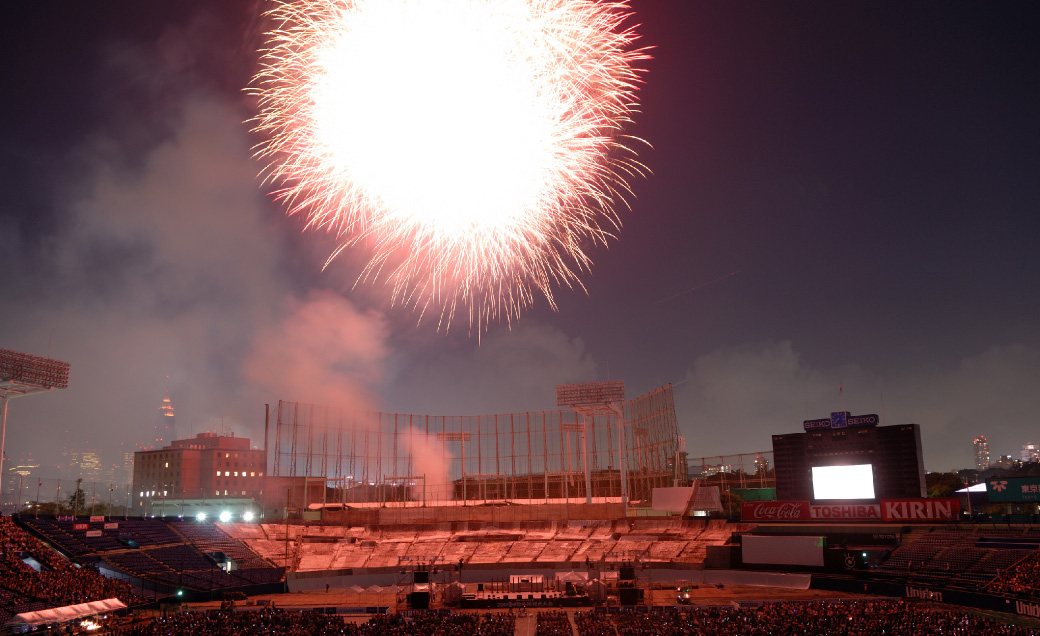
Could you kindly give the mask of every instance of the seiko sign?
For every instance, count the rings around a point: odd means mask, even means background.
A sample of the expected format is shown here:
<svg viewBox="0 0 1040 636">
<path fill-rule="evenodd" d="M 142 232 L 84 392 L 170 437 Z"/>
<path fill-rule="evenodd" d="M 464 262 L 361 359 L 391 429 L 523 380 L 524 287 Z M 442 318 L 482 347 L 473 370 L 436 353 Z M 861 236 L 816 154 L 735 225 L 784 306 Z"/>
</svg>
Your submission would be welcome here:
<svg viewBox="0 0 1040 636">
<path fill-rule="evenodd" d="M 803 430 L 810 431 L 824 429 L 836 429 L 856 427 L 864 427 L 877 426 L 880 422 L 879 416 L 875 414 L 860 415 L 854 416 L 847 412 L 837 412 L 831 414 L 831 418 L 808 420 L 803 421 Z"/>
</svg>

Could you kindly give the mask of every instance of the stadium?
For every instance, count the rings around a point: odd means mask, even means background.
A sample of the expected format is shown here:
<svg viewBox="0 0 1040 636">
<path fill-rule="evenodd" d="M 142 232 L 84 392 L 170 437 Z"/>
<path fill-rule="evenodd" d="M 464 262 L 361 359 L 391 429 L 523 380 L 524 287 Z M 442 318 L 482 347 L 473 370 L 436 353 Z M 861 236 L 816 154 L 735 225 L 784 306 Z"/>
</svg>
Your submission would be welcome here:
<svg viewBox="0 0 1040 636">
<path fill-rule="evenodd" d="M 626 401 L 622 381 L 557 386 L 557 411 L 458 417 L 347 412 L 323 406 L 282 401 L 268 413 L 264 445 L 256 457 L 248 439 L 204 435 L 140 454 L 135 465 L 133 515 L 40 515 L 39 506 L 3 519 L 3 623 L 10 632 L 64 625 L 113 633 L 239 633 L 263 627 L 275 632 L 425 633 L 434 626 L 453 634 L 644 633 L 761 633 L 811 617 L 805 634 L 835 631 L 834 616 L 864 633 L 931 633 L 958 625 L 967 634 L 1027 634 L 1040 611 L 1040 528 L 1033 523 L 974 524 L 960 513 L 960 500 L 926 498 L 917 425 L 880 426 L 878 416 L 832 413 L 829 419 L 803 421 L 804 432 L 775 434 L 772 451 L 729 457 L 691 459 L 678 432 L 671 386 Z M 969 612 L 1001 613 L 1014 626 Z M 261 457 L 261 470 L 240 470 Z"/>
</svg>

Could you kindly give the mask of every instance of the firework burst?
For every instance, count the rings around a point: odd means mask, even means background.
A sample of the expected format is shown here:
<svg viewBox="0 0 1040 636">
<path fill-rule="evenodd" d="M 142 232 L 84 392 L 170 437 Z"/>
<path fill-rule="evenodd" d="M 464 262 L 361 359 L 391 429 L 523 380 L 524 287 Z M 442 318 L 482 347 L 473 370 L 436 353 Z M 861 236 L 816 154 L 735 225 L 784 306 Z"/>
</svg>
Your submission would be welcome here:
<svg viewBox="0 0 1040 636">
<path fill-rule="evenodd" d="M 260 70 L 249 87 L 260 105 L 254 128 L 264 138 L 256 153 L 266 164 L 265 181 L 275 185 L 290 214 L 305 214 L 308 226 L 334 233 L 342 243 L 329 259 L 362 241 L 371 255 L 360 279 L 390 284 L 394 302 L 437 313 L 446 329 L 461 311 L 480 332 L 494 319 L 512 320 L 540 294 L 555 308 L 553 288 L 581 286 L 580 275 L 591 266 L 588 250 L 611 239 L 620 225 L 616 210 L 627 205 L 628 179 L 645 173 L 632 147 L 641 142 L 621 134 L 635 109 L 645 49 L 634 48 L 636 32 L 622 24 L 631 14 L 625 2 L 568 0 L 275 0 Z"/>
</svg>

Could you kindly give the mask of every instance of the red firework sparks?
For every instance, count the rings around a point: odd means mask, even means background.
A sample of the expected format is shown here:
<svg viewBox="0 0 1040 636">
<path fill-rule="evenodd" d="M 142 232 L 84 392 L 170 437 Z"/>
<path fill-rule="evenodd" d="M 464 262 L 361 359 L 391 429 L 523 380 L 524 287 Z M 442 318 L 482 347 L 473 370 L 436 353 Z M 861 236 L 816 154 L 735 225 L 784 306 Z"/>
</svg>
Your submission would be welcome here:
<svg viewBox="0 0 1040 636">
<path fill-rule="evenodd" d="M 330 259 L 363 239 L 371 252 L 362 279 L 390 284 L 394 302 L 437 313 L 446 329 L 461 308 L 480 332 L 493 319 L 512 320 L 540 294 L 555 308 L 553 288 L 582 286 L 579 275 L 590 267 L 589 249 L 610 239 L 620 225 L 616 210 L 626 205 L 628 179 L 646 172 L 632 148 L 640 141 L 621 134 L 637 107 L 636 92 L 647 50 L 634 47 L 635 31 L 622 25 L 631 13 L 626 3 L 571 0 L 276 0 L 268 15 L 275 27 L 268 33 L 260 69 L 250 88 L 260 103 L 254 129 L 265 139 L 256 149 L 290 214 L 305 214 L 308 226 L 335 233 L 342 243 Z"/>
</svg>

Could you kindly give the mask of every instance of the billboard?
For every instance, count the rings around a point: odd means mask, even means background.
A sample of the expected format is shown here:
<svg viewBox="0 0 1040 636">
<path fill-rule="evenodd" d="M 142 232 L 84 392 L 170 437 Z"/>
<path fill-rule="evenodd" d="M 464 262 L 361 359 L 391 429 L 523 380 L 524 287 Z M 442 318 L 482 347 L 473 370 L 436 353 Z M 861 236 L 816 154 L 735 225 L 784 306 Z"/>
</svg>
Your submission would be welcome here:
<svg viewBox="0 0 1040 636">
<path fill-rule="evenodd" d="M 760 535 L 743 535 L 741 543 L 742 549 L 742 560 L 744 564 L 759 564 L 820 567 L 824 566 L 824 550 L 826 539 L 820 536 L 782 536 Z"/>
<path fill-rule="evenodd" d="M 884 499 L 877 503 L 848 503 L 816 504 L 802 501 L 742 502 L 741 507 L 741 521 L 768 522 L 838 521 L 905 522 L 909 521 L 942 522 L 956 521 L 960 514 L 959 500 L 952 498 L 934 499 L 914 498 Z"/>
<path fill-rule="evenodd" d="M 741 520 L 746 521 L 757 521 L 761 522 L 780 521 L 803 521 L 809 519 L 809 501 L 765 501 L 761 502 L 741 502 Z"/>
<path fill-rule="evenodd" d="M 881 506 L 877 504 L 815 504 L 810 506 L 810 519 L 814 521 L 828 521 L 832 520 L 849 521 L 882 521 Z"/>
<path fill-rule="evenodd" d="M 1012 478 L 995 477 L 986 480 L 986 490 L 989 501 L 994 503 L 998 502 L 1005 503 L 1040 502 L 1040 477 Z"/>
<path fill-rule="evenodd" d="M 875 426 L 880 425 L 880 417 L 876 414 L 869 414 L 852 416 L 850 412 L 832 412 L 829 418 L 810 420 L 803 421 L 803 427 L 805 431 L 810 431 L 822 429 L 836 429 Z"/>
<path fill-rule="evenodd" d="M 822 466 L 811 466 L 814 500 L 847 500 L 866 499 L 873 500 L 875 496 L 873 473 L 873 468 L 871 464 L 858 464 L 854 465 Z"/>
<path fill-rule="evenodd" d="M 940 522 L 957 520 L 960 513 L 960 507 L 959 500 L 955 498 L 917 499 L 909 498 L 883 500 L 881 504 L 884 521 L 936 521 Z"/>
</svg>

